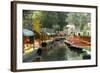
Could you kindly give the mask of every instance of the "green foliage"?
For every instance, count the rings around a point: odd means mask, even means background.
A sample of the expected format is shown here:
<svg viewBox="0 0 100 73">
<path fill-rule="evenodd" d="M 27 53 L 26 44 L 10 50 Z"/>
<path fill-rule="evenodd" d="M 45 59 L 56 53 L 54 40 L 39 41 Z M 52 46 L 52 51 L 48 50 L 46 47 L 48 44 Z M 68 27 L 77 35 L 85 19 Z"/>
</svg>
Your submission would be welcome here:
<svg viewBox="0 0 100 73">
<path fill-rule="evenodd" d="M 81 31 L 86 30 L 90 30 L 90 29 L 87 25 L 90 21 L 91 23 L 91 15 L 89 13 L 85 13 L 73 12 L 63 12 L 49 11 L 41 11 L 33 10 L 35 11 L 31 10 L 23 10 L 23 27 L 30 29 L 32 29 L 32 21 L 33 23 L 35 19 L 38 19 L 40 23 L 40 27 L 43 28 L 51 28 L 56 30 L 54 31 L 62 31 L 67 24 L 72 24 L 76 26 L 76 28 L 80 30 Z"/>
<path fill-rule="evenodd" d="M 85 30 L 83 29 L 86 28 L 87 24 L 90 22 L 91 22 L 90 14 L 88 13 L 79 13 L 71 12 L 73 13 L 68 13 L 68 15 L 67 19 L 66 19 L 69 24 L 73 24 L 78 28 L 81 30 Z"/>
<path fill-rule="evenodd" d="M 66 20 L 65 22 L 66 17 L 66 14 L 65 13 L 57 12 L 48 12 L 44 11 L 43 10 L 42 15 L 41 21 L 42 27 L 52 28 L 56 30 L 62 30 L 63 26 L 66 25 Z"/>
<path fill-rule="evenodd" d="M 55 12 L 43 12 L 43 16 L 41 20 L 42 27 L 53 28 L 53 25 L 56 25 L 58 20 L 57 13 Z"/>
<path fill-rule="evenodd" d="M 41 26 L 41 27 L 46 28 L 44 27 L 48 28 L 52 28 L 56 30 L 63 30 L 63 26 L 66 25 L 66 21 L 65 20 L 67 16 L 66 14 L 68 13 L 55 12 L 51 11 L 52 12 L 48 11 L 34 11 L 28 10 L 24 10 L 23 13 L 23 22 L 24 26 L 30 23 L 33 23 L 31 22 L 38 18 L 40 20 Z"/>
</svg>

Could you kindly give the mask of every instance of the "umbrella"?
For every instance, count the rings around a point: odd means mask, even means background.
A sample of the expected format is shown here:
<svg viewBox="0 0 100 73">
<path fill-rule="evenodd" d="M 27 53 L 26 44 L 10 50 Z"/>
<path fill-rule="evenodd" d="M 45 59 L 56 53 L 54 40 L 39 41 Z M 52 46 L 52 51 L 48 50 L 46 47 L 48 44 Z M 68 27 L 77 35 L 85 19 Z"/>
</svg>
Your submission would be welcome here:
<svg viewBox="0 0 100 73">
<path fill-rule="evenodd" d="M 23 35 L 26 36 L 34 36 L 34 32 L 30 30 L 26 29 L 23 29 Z"/>
</svg>

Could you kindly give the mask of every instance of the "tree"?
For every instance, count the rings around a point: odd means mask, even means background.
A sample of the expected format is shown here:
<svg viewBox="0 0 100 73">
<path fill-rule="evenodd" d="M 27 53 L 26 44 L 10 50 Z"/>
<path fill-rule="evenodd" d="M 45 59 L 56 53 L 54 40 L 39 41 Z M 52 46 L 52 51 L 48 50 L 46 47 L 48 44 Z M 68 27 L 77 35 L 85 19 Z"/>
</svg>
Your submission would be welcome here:
<svg viewBox="0 0 100 73">
<path fill-rule="evenodd" d="M 58 19 L 57 13 L 55 12 L 53 12 L 43 11 L 43 15 L 41 16 L 43 16 L 41 20 L 42 27 L 51 28 L 53 28 L 53 25 L 57 25 Z"/>
<path fill-rule="evenodd" d="M 29 29 L 32 30 L 32 11 L 28 10 L 23 10 L 23 28 Z"/>
<path fill-rule="evenodd" d="M 68 13 L 66 12 L 58 12 L 58 24 L 60 28 L 61 29 L 58 29 L 62 31 L 63 29 L 67 24 L 66 20 L 67 16 Z"/>
<path fill-rule="evenodd" d="M 63 30 L 63 27 L 67 24 L 65 20 L 67 16 L 65 12 L 57 12 L 47 11 L 43 11 L 42 13 L 42 17 L 41 21 L 42 27 L 51 28 L 55 29 L 55 31 L 62 30 Z"/>
<path fill-rule="evenodd" d="M 66 20 L 67 20 L 68 24 L 72 24 L 76 26 L 76 28 L 80 30 L 80 31 L 84 30 L 85 26 L 86 25 L 90 22 L 91 18 L 89 13 L 82 13 L 70 12 L 72 13 L 68 13 L 68 16 Z"/>
</svg>

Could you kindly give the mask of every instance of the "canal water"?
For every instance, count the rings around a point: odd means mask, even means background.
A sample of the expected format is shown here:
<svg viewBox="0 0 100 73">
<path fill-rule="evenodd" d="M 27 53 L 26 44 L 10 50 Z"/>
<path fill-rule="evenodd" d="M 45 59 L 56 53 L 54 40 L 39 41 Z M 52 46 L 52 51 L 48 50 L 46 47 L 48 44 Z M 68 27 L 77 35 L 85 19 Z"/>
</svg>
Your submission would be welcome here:
<svg viewBox="0 0 100 73">
<path fill-rule="evenodd" d="M 37 55 L 37 49 L 32 51 L 33 52 L 27 53 L 29 54 L 24 54 L 23 57 L 23 62 L 31 62 L 44 61 L 62 61 L 67 60 L 65 61 L 70 60 L 83 60 L 84 52 L 80 53 L 78 53 L 74 51 L 70 50 L 70 48 L 68 48 L 68 46 L 63 42 L 65 41 L 57 41 L 53 42 L 51 45 L 50 43 L 48 47 L 46 47 L 47 49 L 48 50 L 44 51 L 44 53 L 40 56 Z M 37 58 L 40 58 L 38 61 Z"/>
</svg>

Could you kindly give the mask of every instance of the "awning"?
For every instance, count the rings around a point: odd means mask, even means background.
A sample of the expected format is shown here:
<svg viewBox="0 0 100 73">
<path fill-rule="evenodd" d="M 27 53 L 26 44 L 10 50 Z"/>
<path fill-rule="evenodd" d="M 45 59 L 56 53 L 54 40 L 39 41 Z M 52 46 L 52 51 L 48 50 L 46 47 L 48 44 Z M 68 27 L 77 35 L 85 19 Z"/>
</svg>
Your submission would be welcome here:
<svg viewBox="0 0 100 73">
<path fill-rule="evenodd" d="M 34 32 L 30 30 L 26 29 L 23 29 L 23 35 L 26 36 L 34 36 Z"/>
</svg>

